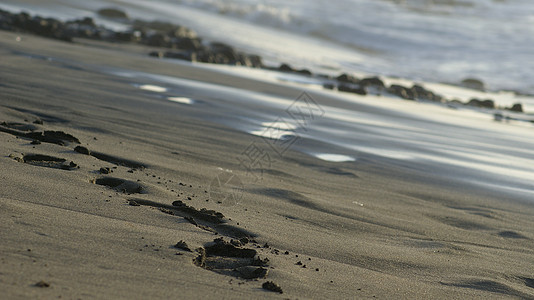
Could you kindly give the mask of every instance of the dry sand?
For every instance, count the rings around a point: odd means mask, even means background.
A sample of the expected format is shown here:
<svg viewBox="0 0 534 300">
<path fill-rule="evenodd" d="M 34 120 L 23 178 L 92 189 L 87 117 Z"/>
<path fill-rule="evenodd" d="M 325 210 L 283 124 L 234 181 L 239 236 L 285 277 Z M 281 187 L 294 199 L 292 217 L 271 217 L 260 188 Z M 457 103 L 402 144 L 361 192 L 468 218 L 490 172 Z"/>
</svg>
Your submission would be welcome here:
<svg viewBox="0 0 534 300">
<path fill-rule="evenodd" d="M 194 117 L 203 114 L 197 108 L 148 98 L 125 78 L 118 78 L 95 70 L 94 65 L 119 67 L 206 81 L 288 97 L 301 93 L 297 88 L 277 86 L 215 73 L 187 64 L 173 65 L 147 57 L 143 47 L 93 43 L 71 44 L 0 31 L 0 123 L 0 171 L 0 288 L 3 299 L 52 298 L 80 299 L 97 298 L 189 298 L 216 299 L 287 298 L 291 299 L 418 298 L 534 298 L 534 210 L 531 204 L 517 202 L 480 189 L 443 182 L 415 170 L 394 168 L 379 160 L 338 163 L 325 162 L 291 150 L 268 171 L 260 182 L 251 182 L 240 169 L 236 157 L 255 137 Z M 221 205 L 209 197 L 210 183 L 223 169 L 230 169 L 243 180 L 244 191 L 238 205 Z M 50 132 L 38 138 L 29 131 L 60 131 L 76 137 L 81 144 Z M 261 288 L 269 280 L 282 287 L 283 294 Z M 73 150 L 80 145 L 97 155 L 84 155 Z M 173 247 L 183 240 L 192 251 Z M 201 207 L 224 214 L 224 220 L 212 212 L 200 212 Z M 250 242 L 240 247 L 236 241 L 246 236 Z M 69 62 L 50 60 L 45 57 L 66 58 Z M 110 168 L 111 173 L 101 175 L 100 168 Z M 171 206 L 177 199 L 187 206 Z M 222 237 L 224 241 L 214 245 L 213 240 Z M 261 278 L 247 280 L 247 275 Z M 61 140 L 63 145 L 48 142 Z M 237 247 L 228 243 L 232 238 Z M 31 144 L 37 138 L 41 143 Z"/>
</svg>

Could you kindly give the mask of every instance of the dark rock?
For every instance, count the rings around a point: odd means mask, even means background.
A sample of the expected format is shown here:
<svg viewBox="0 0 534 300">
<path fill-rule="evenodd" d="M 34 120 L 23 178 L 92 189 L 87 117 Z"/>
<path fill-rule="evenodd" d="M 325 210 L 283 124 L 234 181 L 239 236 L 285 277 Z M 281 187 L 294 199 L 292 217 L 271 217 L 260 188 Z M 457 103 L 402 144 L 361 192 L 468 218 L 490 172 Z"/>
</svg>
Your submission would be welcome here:
<svg viewBox="0 0 534 300">
<path fill-rule="evenodd" d="M 336 78 L 337 81 L 347 83 L 357 84 L 359 83 L 359 79 L 351 75 L 346 74 L 344 73 L 337 77 Z"/>
<path fill-rule="evenodd" d="M 181 207 L 185 207 L 187 205 L 180 200 L 177 200 L 173 202 L 172 203 L 173 206 Z"/>
<path fill-rule="evenodd" d="M 18 14 L 13 15 L 12 22 L 14 26 L 23 29 L 25 29 L 26 25 L 30 19 L 31 18 L 29 14 L 26 12 L 21 12 Z"/>
<path fill-rule="evenodd" d="M 204 49 L 197 52 L 196 53 L 197 57 L 197 61 L 205 63 L 216 63 L 216 59 L 214 54 L 210 51 Z"/>
<path fill-rule="evenodd" d="M 196 38 L 193 38 L 183 37 L 181 38 L 177 38 L 173 39 L 172 46 L 175 48 L 183 50 L 193 51 L 197 51 L 201 49 L 202 49 L 202 44 L 200 39 Z"/>
<path fill-rule="evenodd" d="M 485 108 L 487 108 L 494 109 L 495 107 L 495 103 L 494 101 L 490 99 L 486 99 L 481 102 L 481 106 Z"/>
<path fill-rule="evenodd" d="M 471 106 L 480 107 L 480 105 L 481 101 L 479 99 L 473 98 L 471 99 L 465 104 Z"/>
<path fill-rule="evenodd" d="M 275 292 L 282 294 L 283 292 L 283 291 L 280 286 L 271 281 L 267 281 L 262 284 L 262 287 L 263 289 Z"/>
<path fill-rule="evenodd" d="M 4 11 L 0 9 L 0 29 L 7 30 L 13 30 L 13 24 L 12 26 L 13 20 L 13 15 L 10 13 L 6 11 Z"/>
<path fill-rule="evenodd" d="M 144 41 L 147 45 L 155 47 L 170 47 L 171 45 L 170 38 L 166 35 L 162 33 L 158 32 L 155 32 L 147 37 Z"/>
<path fill-rule="evenodd" d="M 217 42 L 213 42 L 214 43 L 211 43 L 209 49 L 210 47 L 211 52 L 217 57 L 220 62 L 218 63 L 229 64 L 235 64 L 238 59 L 238 55 L 234 48 L 226 44 Z"/>
<path fill-rule="evenodd" d="M 414 84 L 411 89 L 412 95 L 413 93 L 414 98 L 423 100 L 427 100 L 432 101 L 441 102 L 442 98 L 442 97 L 436 95 L 432 92 L 417 84 Z"/>
<path fill-rule="evenodd" d="M 42 143 L 38 140 L 34 140 L 30 143 L 33 145 L 39 145 Z"/>
<path fill-rule="evenodd" d="M 483 100 L 481 100 L 474 98 L 467 103 L 467 105 L 477 107 L 484 108 L 488 108 L 492 109 L 495 108 L 495 105 L 493 100 L 489 99 Z"/>
<path fill-rule="evenodd" d="M 524 112 L 522 106 L 522 104 L 518 103 L 514 103 L 512 107 L 505 108 L 508 110 L 516 112 L 522 112 L 520 113 Z"/>
<path fill-rule="evenodd" d="M 101 16 L 109 18 L 124 19 L 129 19 L 129 17 L 124 11 L 114 8 L 104 8 L 98 10 L 97 13 Z"/>
<path fill-rule="evenodd" d="M 294 72 L 294 69 L 289 65 L 285 63 L 282 63 L 278 69 L 279 71 L 284 72 Z"/>
<path fill-rule="evenodd" d="M 260 68 L 264 66 L 261 57 L 257 55 L 248 55 L 248 57 L 251 63 L 251 67 L 256 68 Z"/>
<path fill-rule="evenodd" d="M 367 95 L 367 92 L 365 88 L 363 87 L 356 87 L 346 84 L 341 84 L 337 87 L 339 91 L 353 93 L 361 95 Z"/>
<path fill-rule="evenodd" d="M 164 57 L 164 53 L 160 51 L 153 51 L 149 53 L 149 56 L 160 58 Z"/>
<path fill-rule="evenodd" d="M 101 26 L 97 26 L 92 18 L 86 18 L 64 22 L 55 19 L 36 16 L 32 17 L 27 13 L 12 14 L 4 11 L 0 11 L 0 29 L 19 30 L 71 42 L 73 38 L 87 38 L 111 42 L 117 42 L 140 43 L 155 47 L 178 49 L 183 51 L 167 53 L 167 57 L 210 63 L 238 65 L 256 68 L 264 67 L 261 57 L 237 52 L 232 46 L 221 43 L 212 43 L 208 46 L 204 46 L 201 40 L 194 31 L 186 27 L 160 21 L 148 22 L 137 20 L 133 21 L 131 29 L 124 31 L 114 31 Z M 127 14 L 123 11 L 113 8 L 105 8 L 98 11 L 99 15 L 110 18 L 128 19 Z M 150 56 L 159 57 L 165 56 L 160 52 L 151 52 Z M 312 73 L 308 70 L 297 70 L 299 74 L 308 75 Z"/>
<path fill-rule="evenodd" d="M 331 83 L 323 83 L 323 88 L 327 89 L 332 90 L 334 89 L 335 85 Z"/>
<path fill-rule="evenodd" d="M 295 70 L 295 73 L 307 76 L 311 76 L 312 74 L 312 72 L 307 69 L 303 69 L 299 70 Z"/>
<path fill-rule="evenodd" d="M 238 53 L 237 56 L 237 60 L 236 65 L 249 67 L 253 67 L 252 63 L 248 55 L 247 55 L 243 53 Z"/>
<path fill-rule="evenodd" d="M 415 100 L 415 97 L 412 91 L 404 86 L 392 84 L 387 90 L 387 92 L 397 96 L 404 99 L 409 100 Z"/>
<path fill-rule="evenodd" d="M 71 38 L 76 37 L 95 39 L 101 39 L 101 35 L 102 29 L 97 27 L 92 18 L 87 18 L 70 21 L 66 22 L 65 25 L 68 34 Z"/>
<path fill-rule="evenodd" d="M 111 171 L 109 167 L 103 167 L 99 169 L 99 172 L 102 174 L 107 174 L 111 173 Z"/>
<path fill-rule="evenodd" d="M 385 88 L 385 84 L 384 83 L 380 78 L 376 77 L 368 77 L 370 78 L 365 78 L 361 80 L 360 80 L 358 84 L 362 87 L 373 86 L 380 88 Z"/>
<path fill-rule="evenodd" d="M 312 75 L 311 71 L 310 71 L 306 69 L 301 69 L 299 70 L 295 69 L 288 64 L 284 63 L 283 63 L 279 66 L 278 71 L 290 73 L 294 73 L 307 76 L 311 76 Z"/>
</svg>

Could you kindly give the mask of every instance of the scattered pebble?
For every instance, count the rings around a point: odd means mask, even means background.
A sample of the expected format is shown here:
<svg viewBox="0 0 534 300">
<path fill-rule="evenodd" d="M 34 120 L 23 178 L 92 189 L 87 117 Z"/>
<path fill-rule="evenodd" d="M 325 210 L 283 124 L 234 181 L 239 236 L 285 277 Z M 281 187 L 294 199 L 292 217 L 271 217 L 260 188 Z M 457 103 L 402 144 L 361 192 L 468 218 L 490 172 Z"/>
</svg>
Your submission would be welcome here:
<svg viewBox="0 0 534 300">
<path fill-rule="evenodd" d="M 110 168 L 106 167 L 101 167 L 103 168 L 100 168 L 99 172 L 102 174 L 109 174 L 111 172 Z"/>
</svg>

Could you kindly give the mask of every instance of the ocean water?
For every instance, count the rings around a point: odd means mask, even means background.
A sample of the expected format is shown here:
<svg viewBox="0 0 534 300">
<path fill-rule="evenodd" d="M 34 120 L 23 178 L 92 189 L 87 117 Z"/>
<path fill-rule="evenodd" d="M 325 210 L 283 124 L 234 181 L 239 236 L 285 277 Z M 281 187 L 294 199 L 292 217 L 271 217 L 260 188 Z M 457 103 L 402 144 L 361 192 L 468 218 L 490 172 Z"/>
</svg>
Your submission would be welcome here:
<svg viewBox="0 0 534 300">
<path fill-rule="evenodd" d="M 171 2 L 225 18 L 310 38 L 320 44 L 333 46 L 353 53 L 346 55 L 325 55 L 313 62 L 348 70 L 357 70 L 385 75 L 399 76 L 419 80 L 442 82 L 456 82 L 469 77 L 480 78 L 492 89 L 513 89 L 528 92 L 534 92 L 534 2 L 529 0 L 356 0 L 314 1 L 300 0 L 285 1 L 277 0 L 260 1 L 254 0 L 183 0 Z M 306 46 L 304 42 L 293 55 L 306 57 Z M 279 43 L 278 53 L 285 53 L 286 43 Z"/>
<path fill-rule="evenodd" d="M 202 35 L 212 40 L 225 41 L 238 47 L 261 55 L 274 64 L 284 61 L 296 66 L 333 74 L 341 72 L 361 72 L 380 75 L 397 76 L 414 80 L 457 83 L 466 78 L 476 78 L 484 81 L 490 90 L 513 90 L 534 94 L 534 2 L 530 0 L 336 0 L 332 1 L 310 0 L 160 0 L 156 1 L 138 0 L 108 0 L 104 1 L 58 0 L 40 2 L 21 0 L 4 0 L 0 7 L 17 7 L 67 18 L 86 16 L 96 16 L 94 11 L 105 6 L 119 6 L 135 18 L 166 20 L 194 28 Z"/>
</svg>

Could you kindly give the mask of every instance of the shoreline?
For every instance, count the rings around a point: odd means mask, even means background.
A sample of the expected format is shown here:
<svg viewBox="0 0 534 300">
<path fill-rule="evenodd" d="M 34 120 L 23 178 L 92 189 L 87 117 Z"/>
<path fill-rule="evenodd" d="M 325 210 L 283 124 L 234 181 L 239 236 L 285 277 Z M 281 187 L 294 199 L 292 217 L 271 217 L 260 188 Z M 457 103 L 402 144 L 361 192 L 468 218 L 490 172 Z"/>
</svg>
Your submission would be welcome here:
<svg viewBox="0 0 534 300">
<path fill-rule="evenodd" d="M 462 106 L 486 109 L 495 109 L 495 120 L 523 120 L 534 122 L 529 118 L 516 118 L 506 115 L 506 110 L 515 113 L 524 113 L 522 102 L 516 102 L 509 106 L 498 106 L 492 98 L 483 99 L 472 97 L 465 101 L 452 97 L 446 97 L 430 89 L 425 88 L 423 83 L 414 82 L 411 86 L 393 83 L 387 84 L 383 81 L 383 76 L 359 77 L 345 73 L 334 76 L 322 74 L 315 74 L 306 69 L 295 69 L 289 64 L 282 61 L 278 67 L 264 65 L 260 56 L 237 51 L 230 45 L 215 41 L 207 42 L 197 35 L 195 31 L 186 27 L 165 22 L 130 19 L 126 13 L 121 10 L 113 8 L 103 8 L 98 11 L 99 16 L 127 25 L 130 29 L 123 31 L 116 31 L 97 24 L 89 17 L 64 22 L 53 18 L 44 18 L 38 15 L 32 16 L 24 12 L 16 14 L 1 10 L 0 29 L 25 32 L 73 43 L 73 39 L 85 39 L 105 42 L 115 44 L 137 44 L 159 49 L 150 51 L 147 55 L 157 58 L 175 59 L 202 63 L 241 66 L 252 68 L 258 68 L 312 78 L 323 81 L 323 89 L 334 90 L 361 95 L 373 94 L 399 98 L 405 100 L 423 102 L 432 102 L 455 106 Z M 476 79 L 468 78 L 463 80 L 459 87 L 481 92 L 487 92 L 484 83 Z M 514 92 L 515 96 L 532 96 Z"/>
<path fill-rule="evenodd" d="M 132 81 L 90 68 L 91 64 L 135 69 L 270 93 L 292 99 L 302 88 L 277 85 L 215 72 L 190 65 L 173 65 L 172 71 L 164 61 L 149 59 L 137 45 L 113 45 L 98 47 L 21 35 L 3 31 L 0 67 L 0 120 L 20 136 L 0 132 L 2 179 L 5 185 L 0 191 L 2 237 L 0 285 L 10 298 L 86 298 L 174 297 L 195 298 L 356 298 L 443 298 L 534 297 L 532 271 L 533 206 L 485 189 L 444 182 L 441 177 L 391 165 L 388 160 L 371 159 L 337 163 L 323 161 L 291 149 L 278 162 L 272 166 L 261 183 L 252 181 L 234 158 L 252 141 L 251 135 L 195 116 L 205 112 L 201 108 L 158 100 L 132 85 Z M 226 206 L 208 197 L 212 181 L 222 170 L 229 169 L 243 178 L 244 192 L 238 204 Z M 65 64 L 46 57 L 67 57 L 78 64 Z M 262 288 L 266 282 L 273 282 L 283 290 L 281 296 L 272 285 Z M 45 142 L 50 136 L 61 140 L 63 144 Z M 44 54 L 43 60 L 26 55 L 37 52 Z M 72 135 L 81 143 L 68 139 L 56 132 Z M 223 97 L 214 90 L 210 100 Z M 96 155 L 84 155 L 81 146 Z"/>
</svg>

